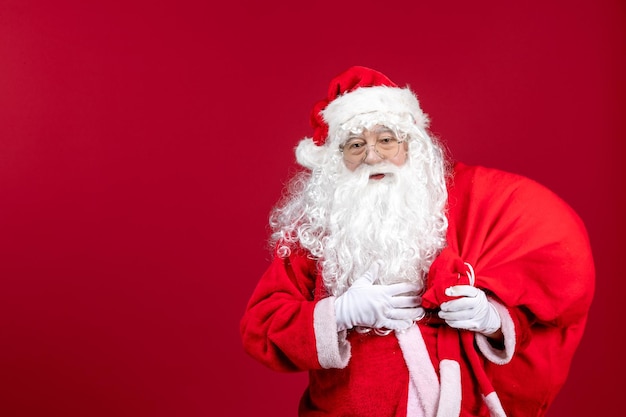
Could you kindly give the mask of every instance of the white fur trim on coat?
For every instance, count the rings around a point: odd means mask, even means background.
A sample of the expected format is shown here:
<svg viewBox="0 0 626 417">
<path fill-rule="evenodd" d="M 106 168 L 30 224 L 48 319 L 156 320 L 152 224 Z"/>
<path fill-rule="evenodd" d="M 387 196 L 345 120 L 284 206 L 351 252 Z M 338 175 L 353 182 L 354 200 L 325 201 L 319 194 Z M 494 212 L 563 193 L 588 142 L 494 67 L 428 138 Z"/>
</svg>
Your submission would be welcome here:
<svg viewBox="0 0 626 417">
<path fill-rule="evenodd" d="M 443 359 L 440 363 L 440 370 L 441 390 L 437 413 L 437 417 L 457 417 L 460 415 L 462 396 L 460 366 L 458 362 L 448 359 Z"/>
<path fill-rule="evenodd" d="M 498 397 L 495 391 L 483 397 L 484 401 L 488 408 L 490 412 L 490 417 L 507 417 L 507 416 Z"/>
<path fill-rule="evenodd" d="M 347 331 L 338 332 L 336 323 L 334 303 L 336 297 L 329 297 L 319 301 L 314 308 L 313 323 L 316 341 L 316 347 L 318 354 L 318 360 L 322 368 L 326 369 L 337 368 L 341 369 L 346 367 L 351 356 L 351 348 L 350 344 L 346 339 Z"/>
<path fill-rule="evenodd" d="M 423 407 L 425 417 L 435 417 L 439 396 L 440 386 L 437 374 L 431 360 L 426 346 L 418 326 L 414 325 L 406 330 L 394 332 L 397 338 L 409 371 L 410 382 L 414 383 L 419 399 L 419 404 Z"/>
<path fill-rule="evenodd" d="M 417 388 L 414 382 L 409 378 L 408 396 L 407 407 L 407 413 L 406 417 L 425 417 L 423 406 L 421 405 Z"/>
<path fill-rule="evenodd" d="M 494 306 L 501 319 L 501 328 L 504 338 L 504 349 L 498 349 L 493 347 L 486 336 L 479 333 L 475 333 L 476 343 L 482 354 L 490 361 L 499 365 L 503 365 L 510 362 L 514 354 L 516 345 L 516 335 L 514 323 L 507 308 L 498 302 L 491 298 L 489 298 L 489 302 Z"/>
</svg>

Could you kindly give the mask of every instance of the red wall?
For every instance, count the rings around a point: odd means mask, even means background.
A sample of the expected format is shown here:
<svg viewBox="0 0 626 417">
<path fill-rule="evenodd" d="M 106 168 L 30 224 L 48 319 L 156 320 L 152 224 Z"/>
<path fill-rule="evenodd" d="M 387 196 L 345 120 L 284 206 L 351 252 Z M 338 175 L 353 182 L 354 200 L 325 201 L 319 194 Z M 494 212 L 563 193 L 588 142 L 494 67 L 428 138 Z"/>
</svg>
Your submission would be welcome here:
<svg viewBox="0 0 626 417">
<path fill-rule="evenodd" d="M 265 248 L 267 214 L 295 166 L 292 149 L 300 138 L 311 134 L 307 121 L 312 104 L 324 95 L 329 79 L 354 63 L 379 69 L 400 84 L 411 84 L 431 118 L 433 131 L 447 143 L 456 159 L 524 174 L 550 187 L 573 206 L 588 226 L 597 265 L 597 290 L 586 334 L 575 358 L 570 377 L 549 414 L 553 417 L 605 414 L 619 405 L 623 387 L 609 381 L 625 373 L 620 319 L 626 282 L 623 278 L 624 192 L 624 106 L 626 102 L 626 9 L 621 1 L 500 2 L 350 1 L 289 2 L 240 0 L 213 6 L 208 1 L 153 1 L 3 0 L 0 7 L 0 416 L 293 416 L 307 375 L 276 374 L 253 361 L 242 350 L 237 327 L 246 301 L 270 257 Z"/>
</svg>

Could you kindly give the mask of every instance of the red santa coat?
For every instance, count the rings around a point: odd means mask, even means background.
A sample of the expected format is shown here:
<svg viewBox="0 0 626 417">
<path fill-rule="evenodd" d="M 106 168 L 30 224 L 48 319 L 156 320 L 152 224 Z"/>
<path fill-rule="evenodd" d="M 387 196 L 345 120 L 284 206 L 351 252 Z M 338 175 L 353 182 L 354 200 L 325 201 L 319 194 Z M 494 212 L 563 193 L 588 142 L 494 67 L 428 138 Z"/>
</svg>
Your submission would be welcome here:
<svg viewBox="0 0 626 417">
<path fill-rule="evenodd" d="M 316 261 L 301 250 L 286 258 L 275 257 L 253 292 L 241 322 L 241 333 L 244 347 L 249 354 L 272 369 L 283 371 L 308 371 L 310 383 L 300 402 L 300 416 L 483 416 L 542 416 L 565 381 L 572 358 L 582 336 L 594 290 L 594 267 L 586 231 L 581 221 L 569 206 L 546 188 L 527 178 L 497 170 L 456 164 L 448 190 L 448 246 L 434 263 L 428 278 L 428 290 L 424 296 L 425 306 L 435 309 L 444 300 L 443 289 L 469 274 L 460 265 L 469 265 L 475 285 L 485 290 L 498 309 L 503 321 L 504 345 L 495 347 L 482 335 L 452 329 L 435 318 L 423 320 L 406 332 L 380 336 L 373 333 L 337 332 L 334 310 L 334 298 L 326 295 Z"/>
</svg>

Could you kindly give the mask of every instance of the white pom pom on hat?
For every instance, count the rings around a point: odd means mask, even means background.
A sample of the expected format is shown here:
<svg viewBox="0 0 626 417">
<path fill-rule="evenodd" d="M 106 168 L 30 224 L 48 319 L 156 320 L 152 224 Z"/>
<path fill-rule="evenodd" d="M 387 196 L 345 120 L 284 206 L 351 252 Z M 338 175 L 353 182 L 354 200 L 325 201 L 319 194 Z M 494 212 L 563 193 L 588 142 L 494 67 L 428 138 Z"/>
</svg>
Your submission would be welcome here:
<svg viewBox="0 0 626 417">
<path fill-rule="evenodd" d="M 322 165 L 328 148 L 315 144 L 315 143 L 313 138 L 303 138 L 298 144 L 295 151 L 296 153 L 296 159 L 299 164 L 311 170 Z"/>
</svg>

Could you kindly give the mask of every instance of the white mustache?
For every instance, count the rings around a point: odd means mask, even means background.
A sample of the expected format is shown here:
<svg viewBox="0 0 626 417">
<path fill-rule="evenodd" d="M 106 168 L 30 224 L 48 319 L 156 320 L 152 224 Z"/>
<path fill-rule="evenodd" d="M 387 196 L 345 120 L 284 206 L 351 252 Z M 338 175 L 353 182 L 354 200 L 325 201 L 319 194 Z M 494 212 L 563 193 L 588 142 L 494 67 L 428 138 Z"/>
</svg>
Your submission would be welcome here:
<svg viewBox="0 0 626 417">
<path fill-rule="evenodd" d="M 396 174 L 401 171 L 401 167 L 389 162 L 383 162 L 373 165 L 368 165 L 364 164 L 356 170 L 358 171 L 362 169 L 363 170 L 363 174 L 368 176 L 376 174 Z"/>
<path fill-rule="evenodd" d="M 342 179 L 348 183 L 354 184 L 358 186 L 367 186 L 370 181 L 369 180 L 372 175 L 383 174 L 386 176 L 397 178 L 401 173 L 404 167 L 405 166 L 400 167 L 390 162 L 382 162 L 374 165 L 363 164 L 354 171 L 350 171 L 344 172 Z"/>
</svg>

